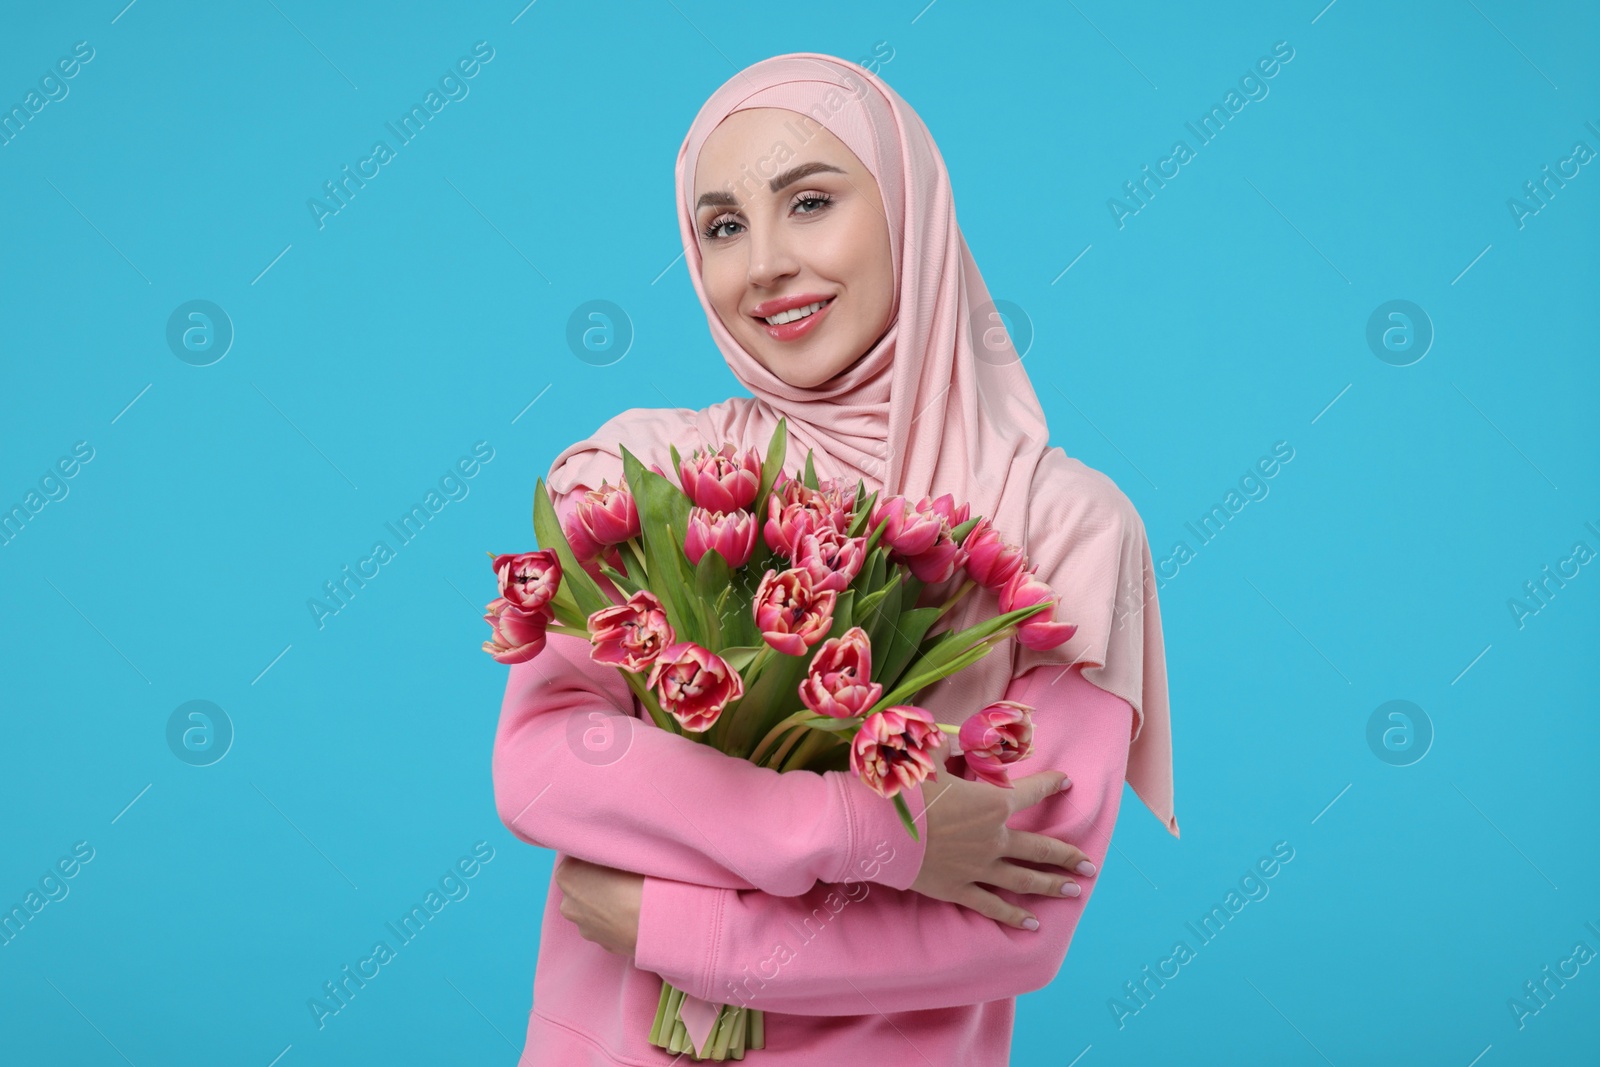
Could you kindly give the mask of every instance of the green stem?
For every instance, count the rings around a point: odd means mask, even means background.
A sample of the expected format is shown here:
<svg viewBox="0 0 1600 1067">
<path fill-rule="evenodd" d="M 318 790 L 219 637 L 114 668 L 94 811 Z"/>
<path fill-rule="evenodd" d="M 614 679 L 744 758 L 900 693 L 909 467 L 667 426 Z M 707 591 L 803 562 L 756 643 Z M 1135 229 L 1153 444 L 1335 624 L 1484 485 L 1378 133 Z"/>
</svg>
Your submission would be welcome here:
<svg viewBox="0 0 1600 1067">
<path fill-rule="evenodd" d="M 785 771 L 804 768 L 813 757 L 836 746 L 838 742 L 835 736 L 821 731 L 809 730 L 808 735 L 780 768 Z"/>
<path fill-rule="evenodd" d="M 583 638 L 587 641 L 590 637 L 588 630 L 566 625 L 549 624 L 545 627 L 547 632 L 561 633 Z"/>
<path fill-rule="evenodd" d="M 810 731 L 802 726 L 796 726 L 783 742 L 767 761 L 768 766 L 781 771 L 785 769 L 785 760 L 797 743 L 803 739 Z"/>
<path fill-rule="evenodd" d="M 643 561 L 643 549 L 637 538 L 631 538 L 616 545 L 623 559 L 629 577 L 644 587 L 648 587 L 649 573 Z"/>
<path fill-rule="evenodd" d="M 751 762 L 760 764 L 768 750 L 788 728 L 799 724 L 807 717 L 813 714 L 809 709 L 804 709 L 793 714 L 774 726 L 758 745 L 748 758 Z"/>
<path fill-rule="evenodd" d="M 671 986 L 664 981 L 659 998 L 655 1018 L 648 1039 L 651 1044 L 659 1046 L 662 1042 L 661 1036 L 671 996 Z"/>
<path fill-rule="evenodd" d="M 626 682 L 659 728 L 675 733 L 681 733 L 677 723 L 660 705 L 655 695 L 645 684 L 645 679 L 635 672 L 619 670 Z"/>
<path fill-rule="evenodd" d="M 937 609 L 941 617 L 947 613 L 971 591 L 978 583 L 972 579 L 968 579 L 961 586 L 955 594 Z"/>
</svg>

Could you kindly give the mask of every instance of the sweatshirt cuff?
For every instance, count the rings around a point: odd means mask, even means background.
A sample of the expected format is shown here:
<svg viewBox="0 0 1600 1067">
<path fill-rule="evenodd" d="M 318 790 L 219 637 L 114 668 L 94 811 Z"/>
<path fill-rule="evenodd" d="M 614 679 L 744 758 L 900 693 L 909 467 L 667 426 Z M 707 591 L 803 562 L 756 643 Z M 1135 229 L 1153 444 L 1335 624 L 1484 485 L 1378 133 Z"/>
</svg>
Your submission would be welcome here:
<svg viewBox="0 0 1600 1067">
<path fill-rule="evenodd" d="M 925 854 L 926 823 L 923 818 L 924 804 L 920 786 L 902 792 L 919 836 L 914 839 L 903 823 L 893 801 L 880 796 L 851 772 L 827 772 L 835 779 L 843 798 L 849 829 L 849 853 L 840 871 L 831 881 L 843 883 L 872 882 L 900 890 L 909 889 L 919 875 Z"/>
<path fill-rule="evenodd" d="M 710 988 L 722 939 L 721 920 L 728 896 L 733 890 L 644 876 L 634 960 L 636 968 L 657 974 L 680 990 L 709 1001 L 713 999 Z"/>
</svg>

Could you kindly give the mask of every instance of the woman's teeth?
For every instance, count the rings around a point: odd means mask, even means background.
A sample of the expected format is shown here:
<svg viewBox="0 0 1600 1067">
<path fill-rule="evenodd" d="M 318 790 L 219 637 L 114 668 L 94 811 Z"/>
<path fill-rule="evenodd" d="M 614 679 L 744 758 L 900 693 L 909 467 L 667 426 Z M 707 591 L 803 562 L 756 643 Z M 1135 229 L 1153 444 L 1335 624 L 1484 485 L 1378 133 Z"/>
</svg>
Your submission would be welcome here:
<svg viewBox="0 0 1600 1067">
<path fill-rule="evenodd" d="M 780 325 L 806 317 L 820 309 L 830 301 L 825 300 L 787 311 L 781 312 L 776 315 L 764 318 L 764 321 L 771 325 Z"/>
</svg>

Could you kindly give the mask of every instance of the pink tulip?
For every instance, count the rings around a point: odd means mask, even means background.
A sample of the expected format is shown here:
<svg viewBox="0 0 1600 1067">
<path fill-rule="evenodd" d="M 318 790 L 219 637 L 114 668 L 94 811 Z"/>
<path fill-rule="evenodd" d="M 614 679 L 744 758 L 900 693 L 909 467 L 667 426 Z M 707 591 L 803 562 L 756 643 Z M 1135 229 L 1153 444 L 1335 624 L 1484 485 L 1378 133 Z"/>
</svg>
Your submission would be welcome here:
<svg viewBox="0 0 1600 1067">
<path fill-rule="evenodd" d="M 966 550 L 952 538 L 953 527 L 967 520 L 969 505 L 956 506 L 950 493 L 935 499 L 924 497 L 913 506 L 905 497 L 891 497 L 874 516 L 874 524 L 885 519 L 889 521 L 882 540 L 891 548 L 890 561 L 907 565 L 923 584 L 937 584 L 948 580 L 966 563 Z"/>
<path fill-rule="evenodd" d="M 938 514 L 927 499 L 914 507 L 905 496 L 892 496 L 877 502 L 870 520 L 872 530 L 884 522 L 888 523 L 881 540 L 902 560 L 911 558 L 933 549 L 945 522 L 944 517 Z"/>
<path fill-rule="evenodd" d="M 976 778 L 1004 788 L 1012 788 L 1005 766 L 1032 755 L 1032 706 L 1008 700 L 997 700 L 965 721 L 961 726 L 958 738 L 966 768 Z"/>
<path fill-rule="evenodd" d="M 698 506 L 689 511 L 685 542 L 685 552 L 690 562 L 697 566 L 707 551 L 714 549 L 720 553 L 732 569 L 744 566 L 753 553 L 756 542 L 757 528 L 755 517 L 750 513 L 739 509 L 719 514 Z"/>
<path fill-rule="evenodd" d="M 886 799 L 892 799 L 904 789 L 914 787 L 933 773 L 935 767 L 932 752 L 945 744 L 943 734 L 928 711 L 913 706 L 895 705 L 868 716 L 851 743 L 849 762 L 851 770 L 870 788 Z"/>
<path fill-rule="evenodd" d="M 689 642 L 677 642 L 663 650 L 654 663 L 647 684 L 657 691 L 662 707 L 687 730 L 701 733 L 713 726 L 728 703 L 740 698 L 744 691 L 742 676 L 715 653 Z"/>
<path fill-rule="evenodd" d="M 863 715 L 882 695 L 882 686 L 870 680 L 871 656 L 870 637 L 859 626 L 848 629 L 841 637 L 824 641 L 814 654 L 805 679 L 800 683 L 799 694 L 804 706 L 819 714 L 841 719 Z"/>
<path fill-rule="evenodd" d="M 808 533 L 830 528 L 828 522 L 822 513 L 798 501 L 785 504 L 777 493 L 769 494 L 768 516 L 763 529 L 764 539 L 772 551 L 792 560 L 798 550 L 800 540 Z"/>
<path fill-rule="evenodd" d="M 636 504 L 626 484 L 614 486 L 603 480 L 601 489 L 586 491 L 574 510 L 578 521 L 596 544 L 603 547 L 617 544 L 640 535 L 640 521 Z"/>
<path fill-rule="evenodd" d="M 1003 588 L 1017 572 L 1026 565 L 1025 555 L 1021 549 L 1005 542 L 986 517 L 979 519 L 961 545 L 968 555 L 965 567 L 968 575 L 986 589 L 996 590 Z"/>
<path fill-rule="evenodd" d="M 800 655 L 825 637 L 832 625 L 837 594 L 834 590 L 818 591 L 813 588 L 809 572 L 798 567 L 779 572 L 769 569 L 758 586 L 753 603 L 753 615 L 764 640 L 777 651 L 791 655 Z"/>
<path fill-rule="evenodd" d="M 851 518 L 852 497 L 847 498 L 841 484 L 834 480 L 819 481 L 825 488 L 812 490 L 801 481 L 781 471 L 767 501 L 767 518 L 763 532 L 768 544 L 774 551 L 792 559 L 804 532 L 831 529 L 843 534 L 847 531 Z"/>
<path fill-rule="evenodd" d="M 1015 639 L 1026 648 L 1042 651 L 1052 649 L 1071 639 L 1077 630 L 1076 625 L 1053 621 L 1054 609 L 1058 601 L 1049 586 L 1037 578 L 1035 570 L 1019 570 L 999 592 L 999 609 L 1003 613 L 1047 602 L 1052 604 L 1052 609 L 1035 613 L 1019 623 Z"/>
<path fill-rule="evenodd" d="M 592 660 L 617 666 L 635 673 L 641 672 L 656 661 L 664 649 L 675 643 L 675 635 L 661 603 L 653 593 L 642 589 L 631 596 L 622 604 L 602 609 L 591 614 L 587 621 L 592 646 L 590 654 Z"/>
<path fill-rule="evenodd" d="M 957 506 L 952 495 L 947 493 L 928 502 L 930 507 L 945 520 L 946 524 L 951 530 L 970 519 L 970 505 L 966 503 Z"/>
<path fill-rule="evenodd" d="M 811 489 L 800 479 L 791 477 L 781 470 L 769 498 L 769 514 L 776 515 L 779 511 L 792 505 L 798 505 L 811 512 L 816 520 L 812 527 L 828 526 L 842 533 L 846 532 L 852 516 L 854 494 L 847 492 L 841 481 L 834 479 L 819 479 L 819 489 Z M 771 506 L 772 495 L 778 498 L 777 508 Z"/>
<path fill-rule="evenodd" d="M 811 576 L 814 590 L 843 592 L 859 573 L 865 561 L 865 537 L 848 538 L 828 526 L 820 531 L 811 531 L 803 534 L 797 545 L 794 560 L 796 567 L 806 570 Z"/>
<path fill-rule="evenodd" d="M 516 607 L 526 612 L 533 612 L 545 607 L 558 591 L 561 579 L 561 566 L 554 549 L 516 554 L 502 554 L 494 558 L 493 567 L 498 579 L 500 595 Z"/>
<path fill-rule="evenodd" d="M 575 556 L 580 563 L 587 563 L 599 557 L 604 547 L 597 542 L 580 520 L 577 510 L 575 509 L 566 514 L 561 523 L 564 535 Z"/>
<path fill-rule="evenodd" d="M 752 504 L 759 490 L 762 474 L 762 459 L 754 448 L 739 455 L 732 444 L 725 444 L 715 452 L 698 447 L 690 458 L 680 461 L 679 475 L 683 489 L 694 505 L 715 513 L 725 513 L 747 508 Z"/>
<path fill-rule="evenodd" d="M 928 585 L 946 582 L 966 563 L 966 551 L 949 536 L 947 532 L 942 530 L 933 547 L 927 551 L 904 560 L 917 579 Z"/>
<path fill-rule="evenodd" d="M 483 618 L 493 626 L 492 638 L 482 644 L 482 648 L 500 663 L 513 664 L 533 659 L 542 651 L 546 642 L 546 628 L 552 616 L 547 607 L 527 613 L 513 605 L 503 597 L 497 597 L 486 606 L 487 612 Z"/>
</svg>

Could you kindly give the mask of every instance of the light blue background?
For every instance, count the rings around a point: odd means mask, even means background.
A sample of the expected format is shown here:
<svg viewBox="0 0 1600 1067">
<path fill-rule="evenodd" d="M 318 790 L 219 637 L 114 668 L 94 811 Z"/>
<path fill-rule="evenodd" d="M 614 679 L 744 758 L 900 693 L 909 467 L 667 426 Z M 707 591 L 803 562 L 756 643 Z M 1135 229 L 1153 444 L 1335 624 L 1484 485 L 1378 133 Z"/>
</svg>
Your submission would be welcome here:
<svg viewBox="0 0 1600 1067">
<path fill-rule="evenodd" d="M 1581 941 L 1600 951 L 1593 671 L 1600 565 L 1588 564 L 1519 629 L 1507 602 L 1581 540 L 1600 551 L 1595 405 L 1600 164 L 1590 163 L 1519 229 L 1506 201 L 1582 142 L 1600 150 L 1593 5 L 1453 0 L 1416 4 L 1034 5 L 808 3 L 780 9 L 696 2 L 405 5 L 111 2 L 9 8 L 0 40 L 0 105 L 9 110 L 80 39 L 95 56 L 0 154 L 3 235 L 0 505 L 9 510 L 79 440 L 95 455 L 0 554 L 5 755 L 0 901 L 8 909 L 78 840 L 96 855 L 0 954 L 5 1062 L 95 1064 L 508 1063 L 521 1048 L 551 855 L 513 839 L 494 812 L 488 759 L 507 671 L 479 652 L 492 580 L 483 553 L 531 546 L 531 491 L 557 451 L 626 406 L 702 406 L 740 391 L 713 347 L 679 255 L 671 170 L 682 136 L 703 100 L 739 67 L 787 50 L 891 57 L 880 72 L 924 117 L 950 167 L 963 230 L 993 294 L 1024 309 L 1036 334 L 1026 362 L 1061 447 L 1111 476 L 1138 505 L 1158 559 L 1279 440 L 1295 458 L 1163 587 L 1181 842 L 1126 793 L 1112 852 L 1059 977 L 1018 1002 L 1015 1064 L 1540 1064 L 1595 1055 L 1600 964 L 1590 963 L 1520 1029 L 1506 1002 Z M 480 840 L 496 850 L 470 889 L 320 1031 L 306 1003 Z M 320 231 L 306 204 L 481 39 L 495 58 Z M 1281 40 L 1295 58 L 1121 230 L 1106 205 Z M 306 605 L 481 440 L 495 458 L 320 630 Z M 193 298 L 224 307 L 237 333 L 227 357 L 205 368 L 179 361 L 164 341 L 168 315 Z M 164 734 L 174 708 L 197 698 L 222 706 L 237 732 L 225 759 L 202 769 L 175 759 Z M 1393 298 L 1420 304 L 1437 334 L 1425 359 L 1396 368 L 1367 348 L 1368 315 Z M 581 362 L 565 343 L 568 315 L 591 298 L 624 307 L 637 337 L 620 363 Z M 1392 767 L 1367 746 L 1368 718 L 1396 698 L 1422 707 L 1436 736 L 1420 763 Z M 1280 840 L 1295 856 L 1209 946 L 1186 931 Z M 1107 1003 L 1182 938 L 1197 956 L 1120 1030 Z"/>
</svg>

